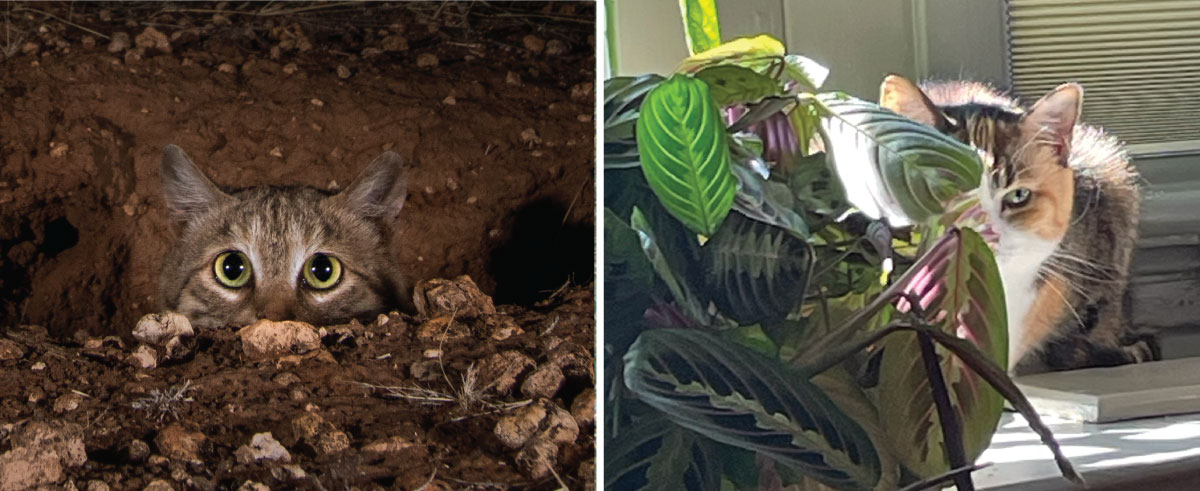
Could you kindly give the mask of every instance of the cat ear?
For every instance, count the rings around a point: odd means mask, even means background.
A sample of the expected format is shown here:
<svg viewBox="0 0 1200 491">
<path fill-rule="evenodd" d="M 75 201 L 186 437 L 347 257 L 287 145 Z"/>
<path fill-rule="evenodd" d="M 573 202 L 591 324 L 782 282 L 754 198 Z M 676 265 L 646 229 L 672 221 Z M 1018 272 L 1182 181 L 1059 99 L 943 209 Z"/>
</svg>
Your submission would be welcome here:
<svg viewBox="0 0 1200 491">
<path fill-rule="evenodd" d="M 404 205 L 407 194 L 406 171 L 402 157 L 388 150 L 371 162 L 368 166 L 345 191 L 338 194 L 337 198 L 343 201 L 343 205 L 363 217 L 383 220 L 386 224 L 395 220 Z"/>
<path fill-rule="evenodd" d="M 1083 87 L 1075 83 L 1068 83 L 1059 86 L 1034 104 L 1024 117 L 1022 124 L 1022 131 L 1037 138 L 1050 140 L 1054 146 L 1058 148 L 1061 161 L 1065 166 L 1069 154 L 1074 128 L 1081 114 L 1083 95 Z"/>
<path fill-rule="evenodd" d="M 160 175 L 166 203 L 174 223 L 186 223 L 196 216 L 229 197 L 209 180 L 180 147 L 170 143 L 164 149 Z"/>
<path fill-rule="evenodd" d="M 904 77 L 896 74 L 891 74 L 886 77 L 880 87 L 879 105 L 918 122 L 944 130 L 948 125 L 947 119 L 943 114 L 922 90 L 916 85 Z"/>
</svg>

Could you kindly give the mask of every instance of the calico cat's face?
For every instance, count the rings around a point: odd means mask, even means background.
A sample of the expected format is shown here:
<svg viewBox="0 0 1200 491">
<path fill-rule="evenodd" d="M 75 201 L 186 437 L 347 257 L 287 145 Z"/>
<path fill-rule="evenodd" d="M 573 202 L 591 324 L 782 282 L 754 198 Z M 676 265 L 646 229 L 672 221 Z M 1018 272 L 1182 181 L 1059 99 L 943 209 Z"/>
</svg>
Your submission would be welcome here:
<svg viewBox="0 0 1200 491">
<path fill-rule="evenodd" d="M 311 188 L 258 187 L 227 194 L 210 182 L 182 150 L 171 144 L 164 152 L 162 174 L 164 193 L 172 218 L 180 232 L 177 242 L 164 261 L 160 281 L 160 292 L 165 308 L 183 313 L 197 328 L 240 327 L 258 319 L 299 320 L 319 325 L 345 322 L 352 318 L 362 318 L 405 305 L 408 291 L 389 253 L 381 223 L 393 223 L 404 202 L 406 191 L 404 167 L 399 156 L 388 151 L 370 164 L 354 184 L 340 193 L 331 196 Z"/>
<path fill-rule="evenodd" d="M 1032 249 L 1052 249 L 1064 236 L 1070 223 L 1074 196 L 1074 176 L 1068 162 L 1073 131 L 1081 109 L 1083 89 L 1075 84 L 1062 85 L 1041 99 L 1027 113 L 982 85 L 953 82 L 926 85 L 924 91 L 906 79 L 893 75 L 886 78 L 881 88 L 880 105 L 933 127 L 979 149 L 987 168 L 978 193 L 982 207 L 989 214 L 991 229 L 982 231 L 988 238 L 999 243 L 997 254 L 1002 255 Z"/>
</svg>

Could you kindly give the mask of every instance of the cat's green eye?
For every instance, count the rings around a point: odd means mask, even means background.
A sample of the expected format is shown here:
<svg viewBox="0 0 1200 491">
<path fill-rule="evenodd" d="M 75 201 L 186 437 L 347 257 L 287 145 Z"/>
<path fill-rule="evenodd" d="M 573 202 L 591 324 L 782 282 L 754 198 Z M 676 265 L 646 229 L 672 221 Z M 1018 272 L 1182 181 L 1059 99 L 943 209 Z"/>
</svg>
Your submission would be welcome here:
<svg viewBox="0 0 1200 491">
<path fill-rule="evenodd" d="M 314 289 L 322 290 L 331 288 L 337 284 L 340 279 L 342 271 L 342 267 L 340 262 L 335 256 L 319 253 L 310 257 L 306 262 L 303 269 L 303 280 L 310 287 Z"/>
<path fill-rule="evenodd" d="M 1003 198 L 1004 206 L 1011 208 L 1021 207 L 1028 203 L 1032 195 L 1032 191 L 1028 188 L 1021 187 L 1008 192 Z"/>
<path fill-rule="evenodd" d="M 224 286 L 231 288 L 239 288 L 243 286 L 248 282 L 252 275 L 251 266 L 249 260 L 243 253 L 236 251 L 227 251 L 218 255 L 214 263 L 214 273 L 217 280 Z"/>
</svg>

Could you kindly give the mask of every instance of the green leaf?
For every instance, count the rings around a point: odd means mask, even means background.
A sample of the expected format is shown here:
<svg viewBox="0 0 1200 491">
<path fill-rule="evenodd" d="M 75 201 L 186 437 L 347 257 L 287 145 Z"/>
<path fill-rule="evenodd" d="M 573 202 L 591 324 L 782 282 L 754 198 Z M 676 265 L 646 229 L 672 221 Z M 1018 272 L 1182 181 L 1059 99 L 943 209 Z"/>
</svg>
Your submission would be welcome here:
<svg viewBox="0 0 1200 491">
<path fill-rule="evenodd" d="M 676 75 L 654 88 L 643 102 L 637 128 L 637 144 L 647 182 L 669 212 L 696 233 L 711 236 L 730 211 L 737 189 L 735 180 L 730 168 L 731 157 L 725 127 L 719 110 L 711 97 L 707 84 L 691 77 Z"/>
<path fill-rule="evenodd" d="M 810 155 L 810 144 L 820 125 L 820 115 L 815 105 L 809 104 L 799 104 L 786 114 L 796 135 L 797 141 L 799 143 L 801 155 L 806 156 Z"/>
<path fill-rule="evenodd" d="M 763 34 L 753 37 L 741 37 L 702 52 L 696 53 L 684 60 L 675 71 L 679 73 L 695 73 L 706 67 L 727 64 L 737 64 L 753 69 L 760 69 L 783 59 L 785 52 L 784 44 L 770 35 Z"/>
<path fill-rule="evenodd" d="M 806 57 L 794 54 L 789 54 L 785 56 L 785 72 L 789 78 L 802 85 L 804 89 L 811 91 L 815 91 L 822 86 L 829 73 L 829 69 L 818 63 Z"/>
<path fill-rule="evenodd" d="M 623 348 L 633 341 L 640 330 L 645 309 L 650 306 L 655 277 L 653 266 L 642 250 L 639 235 L 621 218 L 606 206 L 604 221 L 604 236 L 605 252 L 604 256 L 605 314 L 605 337 L 607 342 Z"/>
<path fill-rule="evenodd" d="M 675 423 L 719 442 L 753 451 L 796 469 L 830 486 L 840 489 L 868 490 L 874 488 L 881 476 L 880 459 L 866 432 L 803 374 L 785 367 L 776 360 L 768 360 L 749 348 L 722 340 L 710 332 L 682 329 L 660 329 L 644 332 L 625 355 L 625 384 L 645 403 L 661 411 Z"/>
<path fill-rule="evenodd" d="M 772 324 L 782 321 L 803 299 L 807 278 L 812 266 L 812 258 L 806 243 L 783 230 L 734 213 L 703 248 L 712 299 L 722 313 L 742 325 L 763 323 Z"/>
<path fill-rule="evenodd" d="M 719 25 L 719 18 L 716 0 L 680 0 L 680 6 L 683 19 L 686 38 L 690 54 L 707 51 L 721 44 L 721 39 Z"/>
<path fill-rule="evenodd" d="M 822 94 L 819 98 L 826 112 L 822 127 L 829 155 L 851 203 L 872 218 L 886 217 L 892 226 L 904 226 L 934 219 L 943 212 L 947 204 L 962 193 L 980 186 L 983 166 L 975 150 L 932 128 L 896 114 L 873 103 L 833 94 Z"/>
<path fill-rule="evenodd" d="M 796 199 L 786 184 L 764 179 L 745 165 L 734 165 L 733 170 L 739 181 L 739 190 L 734 202 L 733 209 L 754 220 L 779 227 L 800 239 L 808 239 L 809 229 L 803 217 L 794 210 Z"/>
<path fill-rule="evenodd" d="M 737 104 L 758 102 L 765 97 L 779 95 L 782 91 L 780 84 L 774 79 L 750 69 L 735 65 L 719 65 L 705 68 L 699 71 L 695 76 L 708 84 L 715 100 L 719 106 L 726 106 Z"/>
<path fill-rule="evenodd" d="M 692 432 L 672 423 L 659 414 L 641 420 L 622 431 L 617 439 L 606 445 L 605 489 L 620 490 L 660 489 L 669 490 L 689 490 L 706 491 L 719 487 L 721 462 L 716 453 L 716 445 Z"/>
<path fill-rule="evenodd" d="M 990 250 L 981 237 L 969 228 L 951 240 L 951 255 L 947 260 L 925 265 L 906 290 L 929 303 L 924 309 L 926 319 L 944 332 L 969 340 L 999 366 L 1006 366 L 1007 350 L 1006 314 L 1001 279 Z M 903 332 L 889 336 L 878 347 L 883 350 L 880 383 L 877 390 L 878 406 L 888 409 L 882 415 L 892 449 L 907 467 L 922 477 L 930 477 L 951 470 L 945 453 L 943 436 L 915 333 Z M 963 430 L 963 446 L 970 461 L 974 461 L 988 446 L 1002 412 L 1004 398 L 960 359 L 940 348 L 939 356 L 953 406 Z M 901 312 L 908 310 L 908 301 L 900 299 L 895 308 Z"/>
<path fill-rule="evenodd" d="M 710 316 L 705 312 L 703 305 L 694 292 L 686 276 L 677 275 L 660 246 L 653 229 L 640 209 L 634 206 L 630 221 L 631 227 L 638 233 L 642 250 L 661 279 L 665 282 L 676 301 L 691 318 L 703 325 L 707 325 Z"/>
</svg>

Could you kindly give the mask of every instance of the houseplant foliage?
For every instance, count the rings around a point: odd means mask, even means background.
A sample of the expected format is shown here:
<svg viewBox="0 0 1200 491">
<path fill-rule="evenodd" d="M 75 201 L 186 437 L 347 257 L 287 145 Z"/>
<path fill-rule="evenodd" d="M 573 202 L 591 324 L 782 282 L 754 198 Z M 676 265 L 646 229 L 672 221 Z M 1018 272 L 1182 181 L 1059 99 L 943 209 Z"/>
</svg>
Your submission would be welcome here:
<svg viewBox="0 0 1200 491">
<path fill-rule="evenodd" d="M 672 75 L 613 78 L 605 83 L 605 304 L 607 483 L 608 488 L 754 489 L 760 486 L 797 484 L 840 489 L 923 488 L 951 482 L 968 490 L 974 461 L 990 443 L 1006 399 L 1023 414 L 1053 452 L 1065 477 L 1080 481 L 1049 432 L 1005 373 L 1007 346 L 1003 291 L 991 250 L 975 232 L 952 225 L 984 169 L 973 149 L 868 102 L 820 89 L 828 71 L 810 59 L 787 53 L 781 42 L 766 35 L 722 41 L 713 1 L 687 0 L 681 4 L 691 54 Z"/>
</svg>

